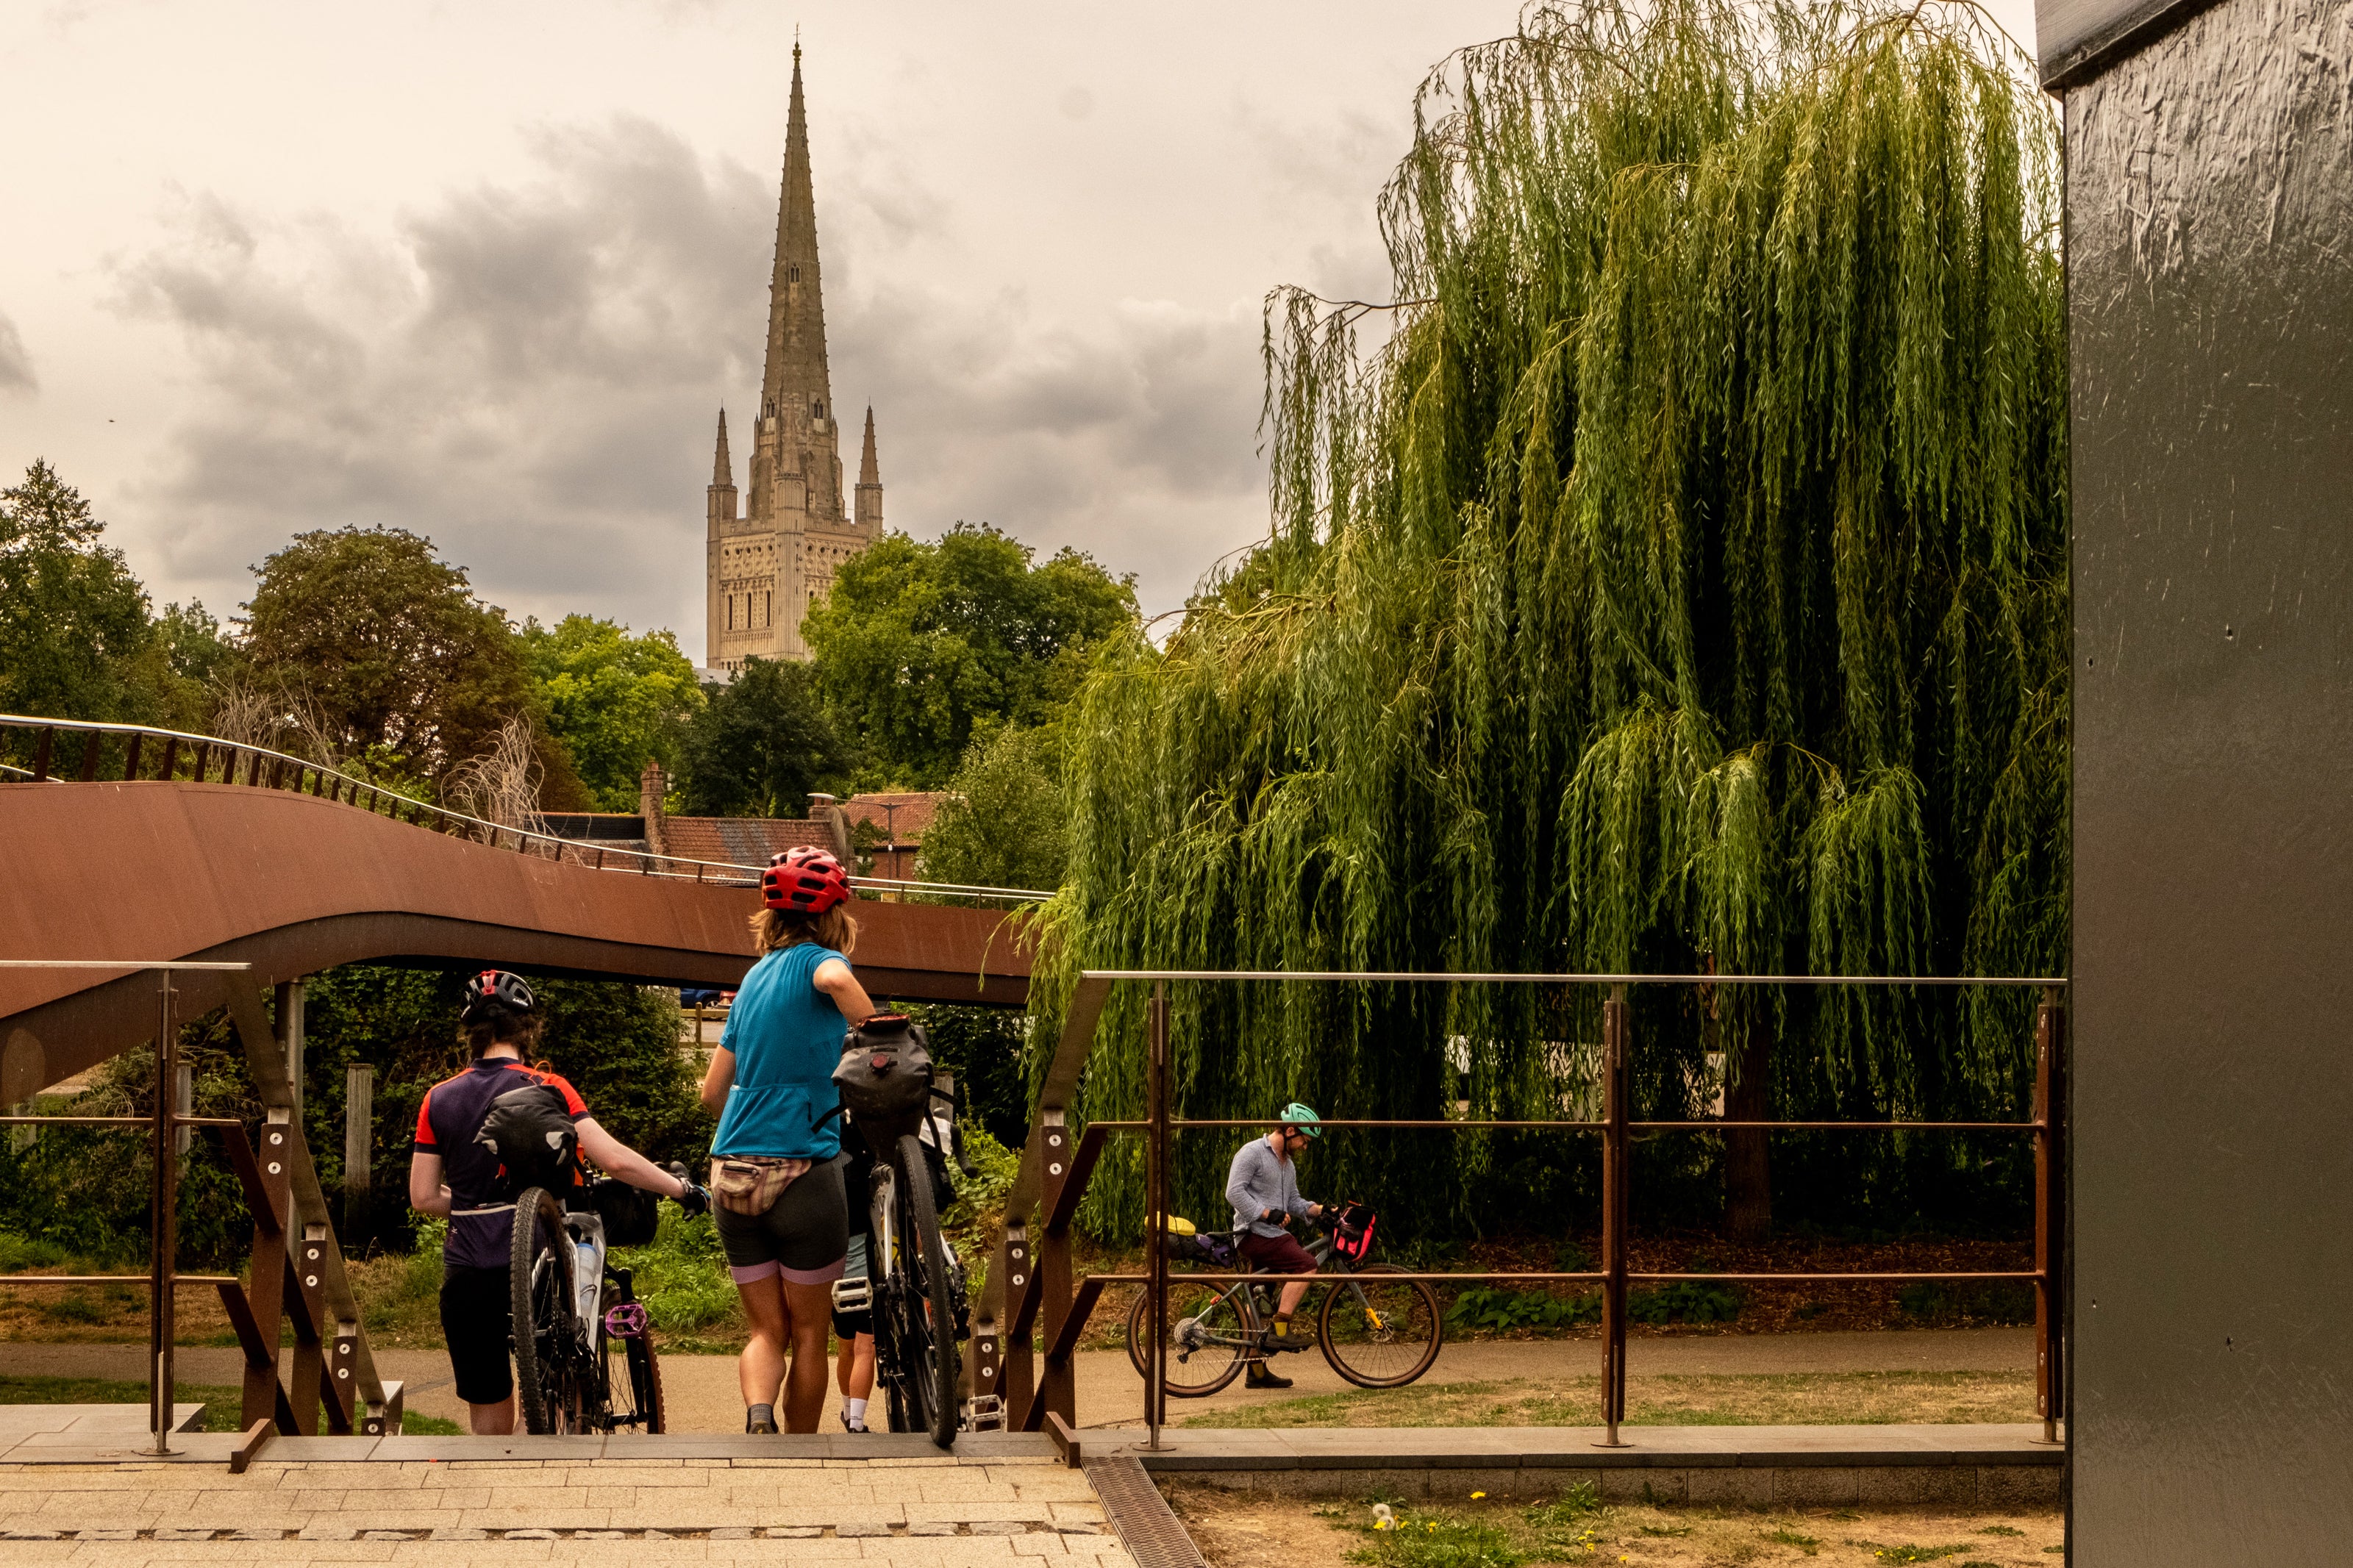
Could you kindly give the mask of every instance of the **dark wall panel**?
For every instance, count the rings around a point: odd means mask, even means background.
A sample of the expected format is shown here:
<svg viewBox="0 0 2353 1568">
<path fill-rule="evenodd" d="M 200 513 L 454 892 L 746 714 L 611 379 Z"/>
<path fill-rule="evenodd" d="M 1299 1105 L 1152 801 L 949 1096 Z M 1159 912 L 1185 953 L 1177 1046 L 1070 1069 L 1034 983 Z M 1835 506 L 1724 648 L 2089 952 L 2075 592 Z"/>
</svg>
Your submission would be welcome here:
<svg viewBox="0 0 2353 1568">
<path fill-rule="evenodd" d="M 2353 0 L 2223 0 L 2066 92 L 2076 595 L 2073 1561 L 2093 1565 L 2353 1563 Z"/>
</svg>

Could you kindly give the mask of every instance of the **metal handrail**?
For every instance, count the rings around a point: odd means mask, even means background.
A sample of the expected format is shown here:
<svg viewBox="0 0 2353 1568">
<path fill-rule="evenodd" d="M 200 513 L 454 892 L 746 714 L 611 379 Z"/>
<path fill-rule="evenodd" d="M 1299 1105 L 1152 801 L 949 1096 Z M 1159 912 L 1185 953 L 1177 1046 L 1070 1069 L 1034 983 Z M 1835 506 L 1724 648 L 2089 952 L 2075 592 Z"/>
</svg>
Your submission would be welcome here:
<svg viewBox="0 0 2353 1568">
<path fill-rule="evenodd" d="M 2031 1284 L 2036 1294 L 2037 1405 L 2046 1443 L 2057 1443 L 2063 1394 L 2061 1305 L 2064 1160 L 2063 977 L 1114 970 L 1083 970 L 1067 1007 L 1062 1033 L 1039 1088 L 1033 1123 L 1007 1205 L 1005 1227 L 975 1321 L 976 1385 L 1005 1392 L 1020 1426 L 1068 1436 L 1076 1384 L 1071 1353 L 1105 1285 L 1145 1286 L 1153 1348 L 1144 1383 L 1148 1446 L 1157 1447 L 1166 1418 L 1168 1256 L 1152 1246 L 1145 1272 L 1097 1272 L 1074 1280 L 1069 1231 L 1107 1135 L 1145 1135 L 1145 1213 L 1168 1213 L 1172 1136 L 1194 1129 L 1269 1126 L 1267 1119 L 1178 1118 L 1171 1110 L 1171 980 L 1596 985 L 1604 987 L 1600 1058 L 1602 1120 L 1334 1119 L 1322 1126 L 1470 1131 L 1505 1128 L 1600 1136 L 1602 1146 L 1602 1268 L 1594 1273 L 1535 1274 L 1516 1270 L 1384 1273 L 1384 1279 L 1453 1283 L 1503 1279 L 1598 1281 L 1603 1289 L 1603 1447 L 1622 1447 L 1628 1286 L 1636 1282 L 2019 1281 Z M 2034 1257 L 2031 1268 L 2007 1270 L 1653 1273 L 1629 1267 L 1630 1146 L 1639 1134 L 1745 1131 L 2021 1132 L 2032 1138 L 2035 1168 Z M 2038 987 L 2033 1107 L 2028 1119 L 2015 1121 L 1814 1121 L 1718 1118 L 1638 1122 L 1631 1114 L 1630 988 L 1641 984 Z M 1113 985 L 1126 979 L 1151 982 L 1145 1017 L 1145 1118 L 1078 1121 L 1076 1094 Z M 1044 1380 L 1032 1384 L 1030 1331 L 1043 1313 Z M 1208 1285 L 1240 1276 L 1188 1272 L 1187 1280 Z"/>
<path fill-rule="evenodd" d="M 184 742 L 195 744 L 199 783 L 211 750 L 224 750 L 229 758 L 221 782 L 234 785 L 238 754 L 294 767 L 297 794 L 305 772 L 336 783 L 332 791 L 318 788 L 308 792 L 376 813 L 379 800 L 431 815 L 444 824 L 463 825 L 465 836 L 501 849 L 501 836 L 512 835 L 519 854 L 526 844 L 552 847 L 552 859 L 598 869 L 731 886 L 756 886 L 765 868 L 620 848 L 484 819 L 409 795 L 382 784 L 275 749 L 153 726 L 0 713 L 0 728 L 132 736 L 138 742 L 153 738 L 165 742 L 164 766 L 176 770 L 177 748 Z M 1050 892 L 857 877 L 852 884 L 955 896 L 1046 900 Z M 69 782 L 51 773 L 46 736 L 36 767 L 29 771 L 0 763 L 0 771 L 24 774 L 29 782 Z M 95 783 L 95 739 L 85 752 L 84 770 Z M 280 788 L 258 783 L 258 763 L 244 787 Z M 139 752 L 134 746 L 125 764 L 135 769 Z"/>
</svg>

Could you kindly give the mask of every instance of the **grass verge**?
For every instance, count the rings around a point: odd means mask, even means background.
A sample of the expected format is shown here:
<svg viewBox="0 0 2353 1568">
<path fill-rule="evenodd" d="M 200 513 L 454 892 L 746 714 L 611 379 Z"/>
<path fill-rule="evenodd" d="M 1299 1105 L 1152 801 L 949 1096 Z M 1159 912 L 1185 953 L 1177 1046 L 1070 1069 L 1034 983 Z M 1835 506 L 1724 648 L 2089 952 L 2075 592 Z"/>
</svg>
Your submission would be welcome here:
<svg viewBox="0 0 2353 1568">
<path fill-rule="evenodd" d="M 1624 1563 L 1632 1568 L 1719 1568 L 1725 1564 L 1808 1564 L 1810 1568 L 1883 1568 L 1884 1564 L 1938 1563 L 1952 1568 L 2028 1568 L 2051 1562 L 2063 1536 L 2063 1521 L 2056 1508 L 1955 1512 L 1927 1509 L 1752 1509 L 1601 1504 L 1588 1485 L 1561 1492 L 1492 1496 L 1479 1490 L 1445 1501 L 1409 1502 L 1391 1496 L 1322 1504 L 1258 1492 L 1233 1492 L 1177 1479 L 1162 1489 L 1212 1568 L 1522 1568 L 1534 1564 Z"/>
</svg>

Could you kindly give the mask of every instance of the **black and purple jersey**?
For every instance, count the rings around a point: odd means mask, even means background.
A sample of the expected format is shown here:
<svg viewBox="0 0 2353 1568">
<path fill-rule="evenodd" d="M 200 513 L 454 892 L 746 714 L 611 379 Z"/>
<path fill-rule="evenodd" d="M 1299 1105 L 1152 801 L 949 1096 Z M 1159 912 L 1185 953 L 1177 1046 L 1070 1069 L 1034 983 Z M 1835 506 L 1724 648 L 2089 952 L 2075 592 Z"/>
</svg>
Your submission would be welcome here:
<svg viewBox="0 0 2353 1568">
<path fill-rule="evenodd" d="M 450 1265 L 473 1268 L 504 1268 L 509 1263 L 514 1202 L 497 1202 L 501 1164 L 494 1152 L 476 1140 L 493 1102 L 501 1094 L 533 1083 L 558 1089 L 574 1122 L 587 1117 L 586 1104 L 565 1079 L 510 1058 L 488 1058 L 428 1089 L 420 1107 L 415 1149 L 441 1156 L 453 1203 L 444 1257 Z"/>
</svg>

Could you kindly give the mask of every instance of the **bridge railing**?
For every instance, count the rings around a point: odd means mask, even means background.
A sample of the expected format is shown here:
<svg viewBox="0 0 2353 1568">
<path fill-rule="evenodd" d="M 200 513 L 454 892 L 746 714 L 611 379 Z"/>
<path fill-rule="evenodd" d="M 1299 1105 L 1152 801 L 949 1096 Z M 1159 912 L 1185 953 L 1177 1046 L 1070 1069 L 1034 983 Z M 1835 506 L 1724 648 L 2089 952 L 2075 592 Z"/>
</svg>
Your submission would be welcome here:
<svg viewBox="0 0 2353 1568">
<path fill-rule="evenodd" d="M 1091 1314 L 1107 1286 L 1143 1288 L 1154 1340 L 1143 1409 L 1151 1447 L 1158 1447 L 1166 1410 L 1167 1251 L 1148 1236 L 1145 1271 L 1074 1274 L 1071 1227 L 1109 1135 L 1145 1137 L 1145 1214 L 1168 1213 L 1172 1136 L 1193 1130 L 1269 1129 L 1271 1120 L 1198 1120 L 1176 1115 L 1171 1102 L 1170 984 L 1525 984 L 1595 987 L 1601 994 L 1600 1121 L 1325 1120 L 1324 1129 L 1483 1131 L 1505 1128 L 1599 1136 L 1602 1181 L 1600 1267 L 1580 1272 L 1385 1271 L 1382 1281 L 1451 1285 L 1578 1282 L 1600 1287 L 1603 1447 L 1623 1447 L 1629 1285 L 1636 1282 L 2024 1282 L 2035 1294 L 2037 1407 L 2045 1442 L 2056 1445 L 2064 1411 L 2063 1284 L 2065 1103 L 2063 978 L 1693 974 L 1595 974 L 1085 970 L 1071 994 L 1060 1043 L 1050 1061 L 973 1326 L 974 1394 L 997 1396 L 1012 1428 L 1049 1432 L 1070 1455 L 1075 1447 L 1075 1354 Z M 1637 1137 L 1736 1131 L 1876 1132 L 1919 1131 L 2001 1132 L 2031 1138 L 2034 1167 L 2033 1267 L 2006 1271 L 1647 1273 L 1630 1267 L 1631 1151 Z M 2034 1018 L 2035 1079 L 2031 1116 L 2017 1121 L 1698 1120 L 1638 1121 L 1632 1117 L 1630 985 L 2031 988 L 2042 993 Z M 1145 1120 L 1083 1120 L 1077 1093 L 1113 985 L 1147 982 Z M 1226 1288 L 1244 1275 L 1191 1268 L 1177 1277 L 1187 1284 Z"/>
<path fill-rule="evenodd" d="M 0 783 L 156 781 L 220 784 L 309 795 L 494 847 L 596 869 L 723 886 L 755 887 L 765 868 L 665 855 L 565 837 L 538 829 L 483 819 L 290 753 L 220 738 L 148 726 L 0 713 Z M 958 899 L 1041 900 L 1051 895 L 1044 891 L 859 877 L 858 887 Z"/>
</svg>

